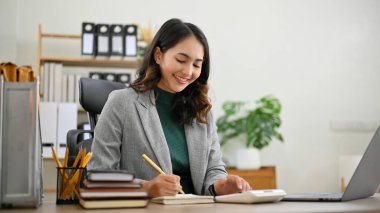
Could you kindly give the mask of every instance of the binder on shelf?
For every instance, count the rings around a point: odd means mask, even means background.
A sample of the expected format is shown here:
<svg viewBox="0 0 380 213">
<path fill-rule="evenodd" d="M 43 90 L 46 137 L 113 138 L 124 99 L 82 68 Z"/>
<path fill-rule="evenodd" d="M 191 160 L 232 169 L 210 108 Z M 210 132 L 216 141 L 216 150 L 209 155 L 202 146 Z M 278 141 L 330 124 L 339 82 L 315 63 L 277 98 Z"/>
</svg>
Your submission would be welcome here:
<svg viewBox="0 0 380 213">
<path fill-rule="evenodd" d="M 111 26 L 111 47 L 111 55 L 120 56 L 124 55 L 123 54 L 123 25 L 118 24 L 114 24 L 112 25 Z"/>
<path fill-rule="evenodd" d="M 51 147 L 56 147 L 57 135 L 57 121 L 58 117 L 57 114 L 58 108 L 58 104 L 53 102 L 41 102 L 41 108 L 40 112 L 41 112 L 40 118 L 42 145 L 43 150 L 42 152 L 42 156 L 45 157 L 52 157 L 52 151 Z"/>
<path fill-rule="evenodd" d="M 97 24 L 95 28 L 96 28 L 96 55 L 99 56 L 110 56 L 110 26 L 106 24 Z"/>
<path fill-rule="evenodd" d="M 74 101 L 77 105 L 77 110 L 80 106 L 81 108 L 81 105 L 79 99 L 79 83 L 81 76 L 79 74 L 75 74 L 77 75 L 74 75 L 75 83 L 75 92 L 74 96 L 75 100 Z"/>
<path fill-rule="evenodd" d="M 94 45 L 95 41 L 95 24 L 93 23 L 84 22 L 83 24 L 82 22 L 82 47 L 81 49 L 82 55 L 94 55 L 95 53 L 95 49 Z"/>
<path fill-rule="evenodd" d="M 77 105 L 74 103 L 59 103 L 58 108 L 58 124 L 57 129 L 58 135 L 57 146 L 56 150 L 59 158 L 63 158 L 65 157 L 66 145 L 66 136 L 68 131 L 72 129 L 76 129 L 77 119 Z"/>
<path fill-rule="evenodd" d="M 68 87 L 68 76 L 66 74 L 62 74 L 62 80 L 61 95 L 61 102 L 68 102 L 68 98 L 67 94 L 68 90 L 67 85 Z"/>
<path fill-rule="evenodd" d="M 109 81 L 116 81 L 117 79 L 117 77 L 115 73 L 103 73 L 103 79 Z"/>
<path fill-rule="evenodd" d="M 49 74 L 48 73 L 49 79 L 49 89 L 48 87 L 49 93 L 48 91 L 49 96 L 47 101 L 49 101 L 50 102 L 55 100 L 54 97 L 55 74 L 54 70 L 55 68 L 55 63 L 47 63 L 48 67 L 48 70 L 47 70 Z"/>
<path fill-rule="evenodd" d="M 57 102 L 61 102 L 62 86 L 62 82 L 63 68 L 63 64 L 61 63 L 55 63 L 54 68 L 52 71 L 54 72 L 54 99 L 53 101 Z"/>
<path fill-rule="evenodd" d="M 117 74 L 117 81 L 123 83 L 127 85 L 131 83 L 131 74 L 129 73 L 119 73 L 121 74 Z"/>
<path fill-rule="evenodd" d="M 69 74 L 71 75 L 68 75 L 67 80 L 67 102 L 73 103 L 74 101 L 75 103 L 75 76 L 73 74 Z"/>
<path fill-rule="evenodd" d="M 41 68 L 42 75 L 43 77 L 42 81 L 43 87 L 43 101 L 45 102 L 49 101 L 49 77 L 49 63 L 44 63 Z"/>
<path fill-rule="evenodd" d="M 44 76 L 45 78 L 44 73 L 45 73 L 44 70 L 44 64 L 41 64 L 40 67 L 40 72 L 38 76 L 40 81 L 39 94 L 41 94 L 39 95 L 44 94 Z M 42 99 L 41 99 L 42 101 L 44 100 Z"/>
<path fill-rule="evenodd" d="M 90 71 L 89 76 L 91 79 L 95 79 L 99 80 L 103 79 L 103 73 L 99 72 L 91 72 Z"/>
<path fill-rule="evenodd" d="M 137 56 L 137 25 L 125 25 L 124 28 L 124 56 L 130 57 L 134 57 Z"/>
</svg>

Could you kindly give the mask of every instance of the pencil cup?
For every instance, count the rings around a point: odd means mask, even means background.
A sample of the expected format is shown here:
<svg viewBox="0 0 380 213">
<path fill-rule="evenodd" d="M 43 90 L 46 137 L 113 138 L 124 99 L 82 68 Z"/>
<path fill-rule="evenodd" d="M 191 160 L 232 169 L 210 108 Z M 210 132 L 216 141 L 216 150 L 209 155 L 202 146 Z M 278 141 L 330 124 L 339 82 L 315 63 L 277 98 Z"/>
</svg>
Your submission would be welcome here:
<svg viewBox="0 0 380 213">
<path fill-rule="evenodd" d="M 62 167 L 57 167 L 57 181 L 56 200 L 56 204 L 75 204 L 79 203 L 79 188 L 81 183 L 85 172 L 85 168 Z"/>
</svg>

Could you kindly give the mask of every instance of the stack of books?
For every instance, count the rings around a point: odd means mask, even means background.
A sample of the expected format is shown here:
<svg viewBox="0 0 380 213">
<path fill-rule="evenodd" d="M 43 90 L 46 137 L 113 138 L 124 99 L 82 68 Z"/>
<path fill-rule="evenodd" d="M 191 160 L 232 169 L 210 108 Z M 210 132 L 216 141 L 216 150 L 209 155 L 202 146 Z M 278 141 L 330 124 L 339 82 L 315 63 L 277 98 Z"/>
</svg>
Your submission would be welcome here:
<svg viewBox="0 0 380 213">
<path fill-rule="evenodd" d="M 147 194 L 143 189 L 141 184 L 136 181 L 134 175 L 125 171 L 119 170 L 89 170 L 83 184 L 85 186 L 79 189 L 80 195 L 79 203 L 83 207 L 87 209 L 118 208 L 147 207 L 149 200 Z"/>
</svg>

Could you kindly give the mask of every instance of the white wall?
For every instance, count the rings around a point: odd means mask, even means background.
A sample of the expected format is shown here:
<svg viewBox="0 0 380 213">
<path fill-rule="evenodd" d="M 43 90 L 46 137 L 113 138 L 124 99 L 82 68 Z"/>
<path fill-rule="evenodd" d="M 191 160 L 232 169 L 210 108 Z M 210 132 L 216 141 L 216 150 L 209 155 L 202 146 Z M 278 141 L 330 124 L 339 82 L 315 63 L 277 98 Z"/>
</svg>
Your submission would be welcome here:
<svg viewBox="0 0 380 213">
<path fill-rule="evenodd" d="M 18 12 L 17 5 L 18 7 L 18 1 L 2 0 L 0 3 L 0 62 L 12 61 L 16 61 L 17 30 Z"/>
<path fill-rule="evenodd" d="M 338 160 L 340 154 L 362 154 L 372 135 L 374 130 L 365 132 L 351 131 L 335 131 L 330 128 L 330 121 L 358 121 L 378 124 L 380 115 L 379 81 L 380 77 L 380 1 L 372 0 L 298 0 L 258 1 L 238 0 L 234 1 L 200 0 L 187 1 L 165 0 L 158 1 L 150 0 L 133 1 L 121 0 L 81 0 L 52 1 L 48 0 L 18 0 L 18 5 L 12 0 L 1 0 L 0 8 L 9 4 L 12 12 L 0 13 L 0 23 L 10 29 L 11 36 L 1 28 L 0 51 L 0 57 L 14 58 L 13 51 L 17 51 L 15 61 L 19 64 L 37 64 L 37 27 L 40 22 L 45 32 L 56 33 L 79 34 L 81 23 L 87 21 L 110 23 L 136 23 L 147 25 L 150 19 L 152 26 L 159 27 L 167 18 L 176 17 L 196 24 L 202 28 L 209 39 L 212 61 L 211 90 L 210 95 L 213 100 L 217 116 L 221 113 L 220 106 L 224 100 L 255 100 L 267 94 L 272 94 L 279 98 L 283 105 L 283 125 L 281 129 L 285 139 L 285 144 L 275 142 L 261 152 L 263 164 L 276 164 L 278 175 L 278 186 L 290 192 L 303 191 L 338 191 Z M 50 50 L 51 52 L 66 52 L 68 48 Z M 17 44 L 13 43 L 17 31 Z M 4 18 L 13 24 L 8 24 Z M 12 27 L 17 22 L 17 28 Z"/>
</svg>

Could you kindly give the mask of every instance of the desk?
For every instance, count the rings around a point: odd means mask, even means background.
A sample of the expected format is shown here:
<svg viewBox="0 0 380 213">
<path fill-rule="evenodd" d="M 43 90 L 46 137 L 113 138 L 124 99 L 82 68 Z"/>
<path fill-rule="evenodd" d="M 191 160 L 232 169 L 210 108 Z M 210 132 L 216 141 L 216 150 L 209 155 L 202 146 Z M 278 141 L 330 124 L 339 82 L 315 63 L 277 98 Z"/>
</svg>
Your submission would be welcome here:
<svg viewBox="0 0 380 213">
<path fill-rule="evenodd" d="M 149 204 L 147 208 L 121 209 L 91 210 L 86 210 L 77 205 L 55 205 L 54 194 L 50 193 L 50 194 L 39 208 L 35 209 L 21 209 L 1 210 L 2 213 L 28 212 L 31 213 L 52 213 L 56 212 L 65 213 L 99 212 L 116 213 L 159 213 L 163 212 L 176 213 L 226 213 L 237 212 L 242 213 L 247 212 L 251 213 L 260 212 L 291 212 L 295 213 L 306 212 L 355 212 L 359 213 L 364 212 L 380 212 L 380 194 L 376 194 L 375 196 L 365 199 L 346 202 L 333 203 L 325 202 L 324 203 L 318 202 L 284 202 L 264 204 L 226 204 L 222 203 L 187 205 L 171 205 Z"/>
</svg>

